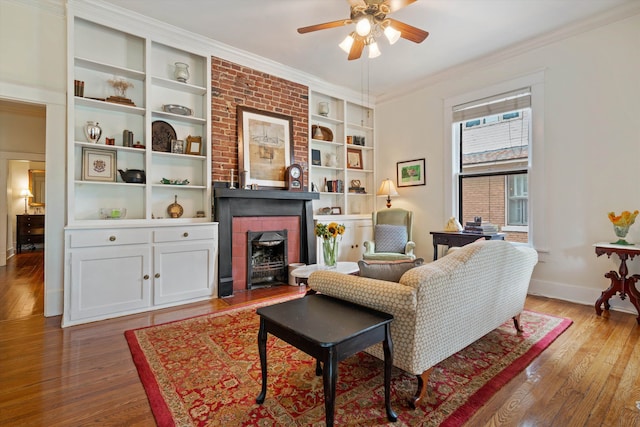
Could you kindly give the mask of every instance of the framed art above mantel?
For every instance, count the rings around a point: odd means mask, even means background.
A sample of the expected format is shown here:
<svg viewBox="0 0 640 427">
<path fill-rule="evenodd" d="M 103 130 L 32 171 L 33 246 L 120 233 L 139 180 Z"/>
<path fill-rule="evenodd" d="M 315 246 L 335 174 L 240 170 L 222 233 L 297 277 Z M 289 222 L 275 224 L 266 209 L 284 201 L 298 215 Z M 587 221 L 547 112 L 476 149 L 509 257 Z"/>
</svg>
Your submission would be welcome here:
<svg viewBox="0 0 640 427">
<path fill-rule="evenodd" d="M 237 117 L 239 164 L 240 172 L 244 172 L 246 177 L 245 186 L 255 184 L 259 187 L 285 188 L 285 169 L 293 163 L 293 121 L 292 117 L 276 113 L 269 112 L 243 106 L 237 106 Z"/>
</svg>

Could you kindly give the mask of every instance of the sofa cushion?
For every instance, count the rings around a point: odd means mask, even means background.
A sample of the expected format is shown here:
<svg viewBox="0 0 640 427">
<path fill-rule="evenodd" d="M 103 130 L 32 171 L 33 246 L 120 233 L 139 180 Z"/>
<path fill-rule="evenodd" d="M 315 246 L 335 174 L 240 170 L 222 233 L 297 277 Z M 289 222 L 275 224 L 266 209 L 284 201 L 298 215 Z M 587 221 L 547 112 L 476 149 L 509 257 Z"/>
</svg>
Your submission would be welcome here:
<svg viewBox="0 0 640 427">
<path fill-rule="evenodd" d="M 360 260 L 358 263 L 361 277 L 365 277 L 394 282 L 398 282 L 404 273 L 409 270 L 424 263 L 424 258 L 418 258 L 414 260 L 392 261 L 370 261 Z"/>
<path fill-rule="evenodd" d="M 401 225 L 379 224 L 375 226 L 374 234 L 375 236 L 375 252 L 389 252 L 404 253 L 408 238 L 406 227 Z"/>
</svg>

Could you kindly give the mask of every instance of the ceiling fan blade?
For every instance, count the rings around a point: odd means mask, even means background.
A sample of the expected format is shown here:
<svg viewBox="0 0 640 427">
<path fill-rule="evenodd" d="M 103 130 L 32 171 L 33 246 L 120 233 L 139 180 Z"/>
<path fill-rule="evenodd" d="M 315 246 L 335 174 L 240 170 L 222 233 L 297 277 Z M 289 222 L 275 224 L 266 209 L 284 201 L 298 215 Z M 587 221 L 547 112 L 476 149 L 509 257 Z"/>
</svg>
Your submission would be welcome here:
<svg viewBox="0 0 640 427">
<path fill-rule="evenodd" d="M 416 43 L 420 43 L 426 39 L 429 34 L 428 32 L 394 19 L 388 18 L 392 27 L 397 30 L 401 32 L 401 37 Z"/>
<path fill-rule="evenodd" d="M 364 43 L 364 39 L 360 37 L 356 37 L 353 43 L 349 53 L 348 60 L 352 60 L 360 58 L 363 51 L 365 45 Z"/>
<path fill-rule="evenodd" d="M 350 24 L 352 22 L 351 19 L 343 19 L 341 20 L 333 21 L 299 28 L 297 29 L 298 33 L 303 34 L 315 31 L 333 28 L 342 26 Z"/>
<path fill-rule="evenodd" d="M 394 12 L 411 4 L 415 2 L 417 0 L 385 0 L 385 4 L 389 7 L 390 13 Z"/>
</svg>

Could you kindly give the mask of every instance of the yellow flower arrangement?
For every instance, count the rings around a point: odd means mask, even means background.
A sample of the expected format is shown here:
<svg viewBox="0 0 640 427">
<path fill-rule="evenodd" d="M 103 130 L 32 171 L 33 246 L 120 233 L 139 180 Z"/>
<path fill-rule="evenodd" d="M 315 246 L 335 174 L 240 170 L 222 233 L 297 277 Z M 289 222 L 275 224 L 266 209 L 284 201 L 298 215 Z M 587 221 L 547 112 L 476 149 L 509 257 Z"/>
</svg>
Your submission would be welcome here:
<svg viewBox="0 0 640 427">
<path fill-rule="evenodd" d="M 339 224 L 335 222 L 327 224 L 317 223 L 315 228 L 315 232 L 316 236 L 321 237 L 324 239 L 335 238 L 339 235 L 343 235 L 345 231 L 345 227 L 343 224 Z"/>
<path fill-rule="evenodd" d="M 613 225 L 614 231 L 619 240 L 611 243 L 615 244 L 624 245 L 633 245 L 626 241 L 625 238 L 629 230 L 629 227 L 634 223 L 639 211 L 635 210 L 633 213 L 629 211 L 624 211 L 617 217 L 614 212 L 609 212 L 608 215 L 609 220 L 611 221 Z"/>
<path fill-rule="evenodd" d="M 616 216 L 614 212 L 609 212 L 608 215 L 609 220 L 613 223 L 614 226 L 623 227 L 628 227 L 634 224 L 637 215 L 640 211 L 636 210 L 632 213 L 629 211 L 622 211 L 620 216 Z"/>
<path fill-rule="evenodd" d="M 337 258 L 338 247 L 337 243 L 345 231 L 345 227 L 343 224 L 339 224 L 335 222 L 332 222 L 328 224 L 317 223 L 315 229 L 315 235 L 322 238 L 324 262 L 326 266 L 331 268 L 336 266 Z"/>
</svg>

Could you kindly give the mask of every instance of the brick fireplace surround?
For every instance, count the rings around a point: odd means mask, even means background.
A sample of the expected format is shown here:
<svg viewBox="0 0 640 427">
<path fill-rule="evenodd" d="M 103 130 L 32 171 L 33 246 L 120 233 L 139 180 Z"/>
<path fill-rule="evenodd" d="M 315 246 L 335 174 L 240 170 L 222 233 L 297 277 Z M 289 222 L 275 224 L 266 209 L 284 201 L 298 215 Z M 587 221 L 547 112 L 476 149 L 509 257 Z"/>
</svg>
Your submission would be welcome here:
<svg viewBox="0 0 640 427">
<path fill-rule="evenodd" d="M 247 248 L 246 235 L 247 231 L 262 231 L 280 229 L 288 229 L 288 251 L 289 263 L 298 262 L 309 264 L 316 263 L 316 244 L 314 230 L 312 200 L 319 198 L 319 194 L 312 192 L 293 192 L 282 190 L 250 190 L 219 188 L 214 188 L 214 220 L 219 223 L 218 290 L 218 297 L 230 296 L 236 291 L 247 289 L 246 278 Z"/>
</svg>

